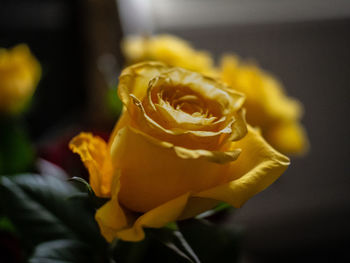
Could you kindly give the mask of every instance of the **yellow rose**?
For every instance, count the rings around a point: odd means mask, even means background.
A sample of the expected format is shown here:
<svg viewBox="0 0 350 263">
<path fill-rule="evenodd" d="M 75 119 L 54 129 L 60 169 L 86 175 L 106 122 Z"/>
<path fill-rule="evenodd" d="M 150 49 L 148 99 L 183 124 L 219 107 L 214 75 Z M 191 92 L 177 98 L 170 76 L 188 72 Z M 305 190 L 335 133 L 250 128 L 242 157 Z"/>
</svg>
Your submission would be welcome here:
<svg viewBox="0 0 350 263">
<path fill-rule="evenodd" d="M 211 76 L 215 73 L 213 67 L 213 60 L 208 52 L 195 50 L 189 43 L 181 39 L 171 35 L 160 35 L 156 36 L 129 36 L 122 41 L 122 50 L 128 65 L 144 61 L 159 61 L 171 66 L 175 66 L 202 73 Z"/>
<path fill-rule="evenodd" d="M 270 144 L 278 150 L 286 154 L 300 154 L 305 152 L 308 147 L 308 140 L 305 132 L 299 121 L 302 115 L 302 106 L 297 100 L 287 97 L 280 83 L 271 75 L 263 71 L 253 64 L 248 64 L 241 63 L 237 57 L 233 55 L 227 55 L 222 58 L 221 65 L 221 79 L 237 91 L 242 92 L 246 95 L 246 101 L 244 105 L 247 110 L 247 120 L 249 124 L 260 127 L 263 136 Z"/>
<path fill-rule="evenodd" d="M 282 174 L 289 164 L 289 159 L 271 148 L 255 130 L 245 124 L 242 107 L 244 96 L 225 85 L 203 75 L 180 68 L 173 68 L 157 62 L 147 62 L 130 66 L 122 71 L 118 89 L 119 95 L 124 104 L 125 109 L 107 144 L 100 138 L 87 133 L 81 133 L 70 141 L 70 148 L 80 155 L 90 174 L 90 183 L 97 196 L 112 198 L 98 210 L 95 217 L 100 227 L 102 235 L 110 242 L 116 237 L 128 241 L 138 241 L 144 238 L 143 227 L 159 228 L 173 221 L 192 217 L 213 207 L 222 201 L 239 208 L 245 201 L 271 184 Z"/>
<path fill-rule="evenodd" d="M 41 68 L 38 62 L 32 54 L 27 46 L 22 44 L 10 49 L 0 49 L 0 112 L 7 113 L 18 113 L 25 105 L 31 97 L 34 92 L 41 75 Z"/>
</svg>

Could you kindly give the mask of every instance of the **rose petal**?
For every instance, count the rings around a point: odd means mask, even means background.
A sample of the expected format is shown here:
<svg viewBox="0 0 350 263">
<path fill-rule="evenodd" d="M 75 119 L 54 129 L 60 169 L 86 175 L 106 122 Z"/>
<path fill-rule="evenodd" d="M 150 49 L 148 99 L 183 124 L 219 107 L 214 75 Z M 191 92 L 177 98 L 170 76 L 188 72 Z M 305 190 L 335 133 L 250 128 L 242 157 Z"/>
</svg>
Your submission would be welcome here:
<svg viewBox="0 0 350 263">
<path fill-rule="evenodd" d="M 188 201 L 189 193 L 186 193 L 151 210 L 139 217 L 132 226 L 122 230 L 115 232 L 116 237 L 120 238 L 125 241 L 139 241 L 144 239 L 145 234 L 143 229 L 144 227 L 155 228 L 160 228 L 171 222 L 177 220 L 182 213 Z"/>
<path fill-rule="evenodd" d="M 150 80 L 147 99 L 143 99 L 143 103 L 147 114 L 155 121 L 167 129 L 201 130 L 210 131 L 217 131 L 225 127 L 230 120 L 231 115 L 241 107 L 244 101 L 244 95 L 229 91 L 226 86 L 211 79 L 196 73 L 183 70 L 179 68 L 174 68 L 151 80 Z M 186 107 L 182 106 L 187 100 L 187 108 L 188 112 L 186 112 Z M 166 94 L 165 98 L 162 95 Z"/>
<path fill-rule="evenodd" d="M 147 88 L 151 79 L 162 74 L 162 72 L 169 70 L 163 63 L 157 62 L 148 62 L 146 63 L 139 63 L 129 67 L 125 68 L 122 72 L 119 78 L 118 93 L 121 100 L 127 108 L 130 102 L 130 94 L 133 94 L 137 98 L 142 100 L 146 95 L 147 93 Z"/>
<path fill-rule="evenodd" d="M 279 153 L 266 143 L 258 133 L 254 129 L 249 127 L 249 132 L 242 140 L 232 143 L 234 147 L 238 147 L 243 149 L 239 159 L 231 164 L 230 170 L 232 182 L 227 183 L 194 195 L 198 197 L 209 198 L 226 202 L 236 207 L 241 207 L 244 202 L 245 202 L 254 195 L 263 190 L 275 181 L 286 169 L 290 163 L 287 157 Z"/>
<path fill-rule="evenodd" d="M 183 159 L 204 159 L 211 162 L 223 164 L 229 162 L 236 160 L 241 152 L 241 149 L 235 149 L 231 151 L 223 152 L 216 151 L 198 150 L 192 150 L 181 147 L 176 146 L 175 145 L 174 150 L 179 157 Z"/>
<path fill-rule="evenodd" d="M 112 196 L 111 200 L 98 209 L 95 215 L 95 218 L 99 225 L 101 232 L 101 234 L 105 237 L 108 242 L 112 242 L 115 237 L 115 232 L 119 230 L 128 226 L 131 219 L 130 217 L 128 218 L 125 212 L 119 203 L 118 196 L 120 189 L 120 172 L 118 169 L 113 179 L 112 190 Z"/>
<path fill-rule="evenodd" d="M 90 133 L 81 133 L 72 139 L 69 144 L 69 148 L 75 153 L 79 154 L 83 163 L 88 170 L 90 175 L 90 184 L 96 195 L 100 197 L 109 197 L 111 192 L 111 186 L 113 174 L 113 167 L 111 161 L 110 156 L 106 142 L 102 139 L 100 137 L 94 136 Z"/>
</svg>

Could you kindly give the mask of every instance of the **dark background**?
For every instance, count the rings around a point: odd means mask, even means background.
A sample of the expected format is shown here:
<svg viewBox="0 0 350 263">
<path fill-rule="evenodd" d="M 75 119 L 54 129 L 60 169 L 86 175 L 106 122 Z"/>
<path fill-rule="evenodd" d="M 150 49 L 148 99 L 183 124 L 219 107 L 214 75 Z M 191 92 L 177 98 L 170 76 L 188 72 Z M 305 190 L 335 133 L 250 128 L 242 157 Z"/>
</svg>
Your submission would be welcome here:
<svg viewBox="0 0 350 263">
<path fill-rule="evenodd" d="M 349 220 L 350 216 L 349 139 L 350 40 L 350 17 L 335 19 L 315 19 L 308 21 L 297 21 L 239 24 L 215 26 L 193 26 L 154 29 L 156 33 L 164 32 L 175 34 L 192 42 L 196 48 L 208 50 L 216 55 L 233 51 L 242 57 L 256 59 L 262 68 L 273 73 L 284 83 L 288 94 L 301 100 L 305 109 L 303 121 L 310 139 L 311 151 L 303 158 L 292 158 L 292 164 L 286 173 L 272 186 L 246 203 L 232 219 L 232 224 L 242 225 L 245 230 L 242 262 L 298 262 L 302 261 L 337 262 L 349 261 L 348 244 L 350 232 Z M 83 123 L 109 127 L 115 118 L 105 116 L 105 109 L 101 99 L 107 88 L 106 75 L 100 67 L 101 58 L 111 54 L 115 59 L 115 78 L 122 62 L 119 49 L 119 42 L 122 34 L 118 11 L 114 1 L 74 1 L 54 0 L 40 1 L 0 0 L 0 47 L 9 47 L 19 43 L 27 43 L 43 66 L 43 76 L 35 95 L 31 111 L 25 116 L 32 139 L 39 142 L 51 134 L 59 135 L 64 128 Z"/>
<path fill-rule="evenodd" d="M 84 72 L 84 64 L 82 34 L 79 29 L 81 26 L 81 12 L 77 1 L 59 1 L 55 0 L 41 1 L 12 1 L 0 0 L 0 46 L 8 48 L 20 43 L 26 43 L 40 62 L 42 67 L 42 79 L 34 97 L 33 103 L 30 114 L 27 117 L 30 124 L 29 131 L 35 139 L 44 134 L 50 127 L 55 126 L 57 122 L 62 121 L 71 114 L 83 107 L 86 100 L 87 93 L 84 87 L 85 81 L 83 74 Z"/>
</svg>

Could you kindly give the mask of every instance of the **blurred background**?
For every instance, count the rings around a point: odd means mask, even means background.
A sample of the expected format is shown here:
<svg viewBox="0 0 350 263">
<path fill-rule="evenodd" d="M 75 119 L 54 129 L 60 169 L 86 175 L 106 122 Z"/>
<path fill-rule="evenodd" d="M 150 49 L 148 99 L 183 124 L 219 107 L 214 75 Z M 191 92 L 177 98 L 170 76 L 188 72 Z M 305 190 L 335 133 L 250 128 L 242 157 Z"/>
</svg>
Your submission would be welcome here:
<svg viewBox="0 0 350 263">
<path fill-rule="evenodd" d="M 305 114 L 303 121 L 310 139 L 311 150 L 304 158 L 293 158 L 291 167 L 276 183 L 246 203 L 244 207 L 236 212 L 231 223 L 242 226 L 245 234 L 242 246 L 242 262 L 293 262 L 300 261 L 341 262 L 349 261 L 348 244 L 350 240 L 350 197 L 349 142 L 350 126 L 348 121 L 350 80 L 350 0 L 296 0 L 292 1 L 254 0 L 103 0 L 76 1 L 70 0 L 0 0 L 0 47 L 10 47 L 20 43 L 27 43 L 42 65 L 43 71 L 42 79 L 36 92 L 31 110 L 26 116 L 30 137 L 40 145 L 51 138 L 61 136 L 67 129 L 76 131 L 88 127 L 97 127 L 108 134 L 117 118 L 104 103 L 104 98 L 115 84 L 123 62 L 120 50 L 120 41 L 124 35 L 134 34 L 171 33 L 190 41 L 196 49 L 208 50 L 217 56 L 226 52 L 234 52 L 243 58 L 255 60 L 263 69 L 271 72 L 281 80 L 290 96 L 297 98 L 304 104 Z"/>
</svg>

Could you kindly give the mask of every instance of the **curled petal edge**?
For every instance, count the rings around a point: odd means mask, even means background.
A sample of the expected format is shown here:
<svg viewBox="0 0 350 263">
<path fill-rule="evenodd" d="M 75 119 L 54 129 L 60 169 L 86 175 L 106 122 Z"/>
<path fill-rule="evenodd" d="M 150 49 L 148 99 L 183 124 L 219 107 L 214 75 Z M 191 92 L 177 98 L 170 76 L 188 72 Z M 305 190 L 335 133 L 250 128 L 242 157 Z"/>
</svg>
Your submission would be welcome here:
<svg viewBox="0 0 350 263">
<path fill-rule="evenodd" d="M 255 150 L 258 152 L 260 151 L 263 156 L 263 160 L 253 165 L 253 168 L 242 175 L 226 184 L 221 185 L 205 191 L 196 194 L 193 196 L 223 201 L 228 203 L 237 208 L 241 207 L 246 201 L 256 194 L 264 190 L 276 180 L 279 178 L 282 173 L 286 170 L 290 163 L 289 158 L 276 151 L 259 135 L 259 132 L 248 126 L 249 134 L 246 139 L 264 148 L 261 152 L 260 148 Z M 233 165 L 239 165 L 239 159 L 238 162 L 233 163 Z"/>
<path fill-rule="evenodd" d="M 92 188 L 97 196 L 102 197 L 110 197 L 111 191 L 110 187 L 113 175 L 113 167 L 112 163 L 106 142 L 101 138 L 97 136 L 94 136 L 90 133 L 82 132 L 71 140 L 69 144 L 69 148 L 75 153 L 79 155 L 86 168 L 88 169 L 90 177 L 89 181 Z"/>
<path fill-rule="evenodd" d="M 160 62 L 150 61 L 147 62 L 143 62 L 135 64 L 124 69 L 119 77 L 118 94 L 121 100 L 126 107 L 128 107 L 130 100 L 129 94 L 134 94 L 134 90 L 130 90 L 128 89 L 134 85 L 136 83 L 131 83 L 134 79 L 135 76 L 142 77 L 148 77 L 137 70 L 148 68 L 151 68 L 156 71 L 160 74 L 166 69 L 168 68 L 166 65 Z M 148 82 L 144 84 L 148 85 Z"/>
<path fill-rule="evenodd" d="M 166 129 L 156 122 L 150 117 L 146 113 L 141 102 L 133 95 L 131 94 L 129 95 L 133 102 L 136 107 L 137 113 L 140 117 L 140 122 L 147 126 L 151 127 L 153 129 L 158 133 L 176 137 L 177 136 L 189 135 L 199 139 L 199 140 L 204 139 L 212 138 L 216 137 L 218 140 L 224 134 L 229 137 L 225 140 L 222 140 L 218 147 L 227 141 L 235 141 L 240 139 L 244 137 L 247 133 L 247 126 L 245 118 L 245 109 L 238 110 L 234 119 L 225 127 L 219 131 L 215 132 L 211 131 L 203 131 L 183 130 L 179 130 L 175 131 Z"/>
<path fill-rule="evenodd" d="M 218 163 L 222 164 L 234 161 L 238 158 L 241 152 L 240 148 L 233 149 L 229 151 L 214 151 L 199 149 L 195 150 L 189 149 L 183 147 L 177 146 L 171 143 L 159 140 L 136 129 L 130 126 L 127 126 L 121 129 L 117 132 L 121 135 L 124 129 L 130 129 L 132 132 L 140 135 L 148 141 L 160 147 L 166 148 L 174 151 L 179 158 L 186 159 L 204 159 L 210 162 Z M 113 148 L 117 146 L 114 144 L 118 143 L 118 134 L 112 143 L 111 148 Z M 110 151 L 113 152 L 113 150 Z"/>
<path fill-rule="evenodd" d="M 177 71 L 185 73 L 190 73 L 199 77 L 204 81 L 209 83 L 214 86 L 218 86 L 230 95 L 234 102 L 231 106 L 236 110 L 240 109 L 243 105 L 246 98 L 244 94 L 233 89 L 225 83 L 218 79 L 206 76 L 199 73 L 189 71 L 179 67 L 170 67 L 163 63 L 154 61 L 147 61 L 145 62 L 141 62 L 128 67 L 123 70 L 119 78 L 118 94 L 121 100 L 126 107 L 128 107 L 130 100 L 129 94 L 134 94 L 134 90 L 130 90 L 130 87 L 133 87 L 135 83 L 132 83 L 136 77 L 147 78 L 146 85 L 149 85 L 151 80 L 155 77 L 158 76 L 158 77 L 164 73 L 169 74 L 174 71 Z M 146 74 L 140 71 L 145 69 L 150 69 L 150 74 Z M 151 74 L 152 70 L 158 72 Z"/>
</svg>

